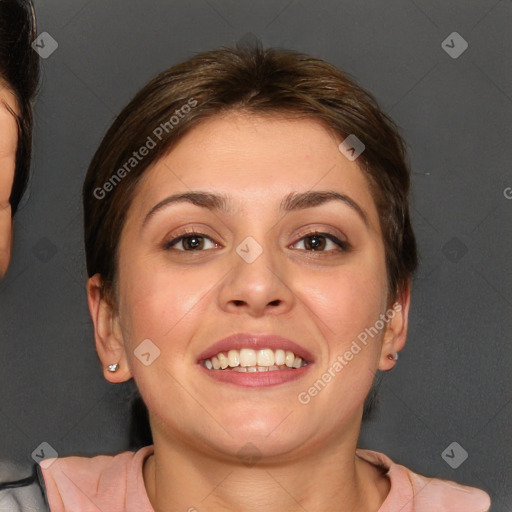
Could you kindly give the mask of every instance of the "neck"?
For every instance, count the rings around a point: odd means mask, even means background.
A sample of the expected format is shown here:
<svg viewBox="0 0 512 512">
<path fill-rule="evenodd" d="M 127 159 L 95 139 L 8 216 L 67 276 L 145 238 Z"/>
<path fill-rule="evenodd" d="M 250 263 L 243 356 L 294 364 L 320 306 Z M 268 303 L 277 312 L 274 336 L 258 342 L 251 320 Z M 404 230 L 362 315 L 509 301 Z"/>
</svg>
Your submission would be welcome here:
<svg viewBox="0 0 512 512">
<path fill-rule="evenodd" d="M 144 480 L 148 496 L 155 512 L 197 512 L 202 510 L 217 511 L 271 512 L 315 510 L 330 512 L 345 510 L 361 512 L 377 512 L 389 491 L 389 481 L 377 468 L 355 456 L 356 442 L 316 449 L 306 455 L 284 462 L 280 456 L 277 460 L 264 457 L 254 463 L 215 458 L 198 451 L 195 447 L 160 442 L 156 437 L 154 455 L 147 459 L 143 469 Z"/>
</svg>

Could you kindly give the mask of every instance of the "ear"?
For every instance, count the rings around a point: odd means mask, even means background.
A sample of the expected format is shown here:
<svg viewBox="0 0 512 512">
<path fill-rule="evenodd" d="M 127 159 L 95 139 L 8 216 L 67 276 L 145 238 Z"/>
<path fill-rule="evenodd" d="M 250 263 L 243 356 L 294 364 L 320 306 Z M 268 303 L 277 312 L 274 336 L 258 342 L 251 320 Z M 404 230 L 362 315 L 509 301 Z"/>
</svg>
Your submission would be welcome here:
<svg viewBox="0 0 512 512">
<path fill-rule="evenodd" d="M 386 317 L 389 318 L 386 329 L 381 349 L 381 354 L 379 364 L 379 369 L 385 371 L 391 370 L 396 363 L 395 357 L 404 347 L 406 340 L 408 328 L 408 319 L 410 304 L 411 289 L 409 285 L 399 293 L 396 301 L 389 307 L 386 313 Z M 388 358 L 391 355 L 393 359 Z"/>
<path fill-rule="evenodd" d="M 89 309 L 94 326 L 94 332 L 96 349 L 102 364 L 105 379 L 113 383 L 119 383 L 129 380 L 132 376 L 128 363 L 121 328 L 120 328 L 118 315 L 102 295 L 101 285 L 102 281 L 100 274 L 96 274 L 87 280 L 87 293 Z M 107 369 L 109 364 L 119 363 L 119 369 L 115 372 L 111 372 Z"/>
</svg>

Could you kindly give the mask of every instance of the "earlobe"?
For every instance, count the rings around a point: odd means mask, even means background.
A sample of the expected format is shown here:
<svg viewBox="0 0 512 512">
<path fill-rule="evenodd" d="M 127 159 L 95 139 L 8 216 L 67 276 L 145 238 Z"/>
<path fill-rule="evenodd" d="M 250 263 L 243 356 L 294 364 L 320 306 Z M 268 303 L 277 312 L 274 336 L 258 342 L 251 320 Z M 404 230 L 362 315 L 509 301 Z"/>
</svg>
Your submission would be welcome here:
<svg viewBox="0 0 512 512">
<path fill-rule="evenodd" d="M 128 364 L 121 330 L 118 321 L 118 317 L 113 308 L 105 299 L 102 295 L 101 280 L 100 274 L 96 274 L 87 281 L 87 293 L 89 310 L 93 321 L 96 350 L 101 361 L 105 378 L 110 382 L 115 383 L 123 382 L 129 380 L 132 376 Z"/>
<path fill-rule="evenodd" d="M 408 319 L 410 303 L 410 285 L 409 285 L 399 293 L 396 301 L 386 313 L 386 317 L 389 318 L 381 349 L 381 354 L 379 364 L 379 370 L 388 371 L 395 367 L 398 357 L 398 353 L 402 350 L 405 345 L 408 328 Z"/>
</svg>

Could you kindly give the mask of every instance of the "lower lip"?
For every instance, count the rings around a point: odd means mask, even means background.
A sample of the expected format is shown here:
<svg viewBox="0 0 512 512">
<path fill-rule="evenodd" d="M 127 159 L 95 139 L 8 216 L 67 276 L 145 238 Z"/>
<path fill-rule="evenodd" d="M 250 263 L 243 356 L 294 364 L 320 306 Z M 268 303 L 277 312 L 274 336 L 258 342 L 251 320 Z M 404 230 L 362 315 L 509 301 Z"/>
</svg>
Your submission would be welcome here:
<svg viewBox="0 0 512 512">
<path fill-rule="evenodd" d="M 263 372 L 241 372 L 229 370 L 209 370 L 199 363 L 199 368 L 210 377 L 218 381 L 232 384 L 244 387 L 267 387 L 282 384 L 293 381 L 302 377 L 308 372 L 311 364 L 295 369 L 267 371 Z"/>
</svg>

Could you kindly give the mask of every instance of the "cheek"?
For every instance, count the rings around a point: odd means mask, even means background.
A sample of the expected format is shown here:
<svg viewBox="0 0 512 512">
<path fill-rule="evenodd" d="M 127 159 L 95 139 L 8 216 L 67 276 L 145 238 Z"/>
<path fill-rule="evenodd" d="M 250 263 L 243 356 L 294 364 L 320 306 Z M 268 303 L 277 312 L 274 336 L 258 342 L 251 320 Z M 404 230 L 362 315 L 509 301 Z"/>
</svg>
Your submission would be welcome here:
<svg viewBox="0 0 512 512">
<path fill-rule="evenodd" d="M 359 260 L 356 264 L 343 266 L 329 273 L 312 276 L 308 274 L 302 275 L 299 287 L 308 307 L 319 320 L 318 324 L 326 340 L 330 352 L 343 350 L 349 344 L 362 332 L 367 328 L 374 325 L 380 314 L 385 312 L 387 301 L 387 282 L 385 278 L 385 269 L 383 258 L 372 257 Z"/>
<path fill-rule="evenodd" d="M 125 264 L 120 266 L 119 278 L 120 314 L 125 343 L 132 352 L 143 339 L 151 339 L 159 348 L 163 352 L 172 347 L 174 360 L 183 356 L 192 329 L 201 321 L 201 308 L 208 299 L 205 295 L 214 284 L 211 273 L 197 269 L 182 270 L 172 269 L 162 264 L 154 265 L 146 258 L 135 257 Z"/>
<path fill-rule="evenodd" d="M 2 155 L 1 146 L 0 148 L 0 207 L 8 203 L 11 192 L 14 179 L 15 163 L 15 154 L 7 155 Z"/>
<path fill-rule="evenodd" d="M 299 402 L 306 405 L 317 414 L 322 415 L 325 407 L 329 407 L 331 412 L 324 426 L 328 430 L 336 431 L 340 424 L 357 412 L 362 406 L 372 384 L 380 356 L 381 341 L 385 331 L 381 329 L 374 330 L 380 315 L 386 311 L 387 283 L 382 277 L 382 266 L 375 263 L 371 265 L 364 265 L 344 268 L 318 279 L 310 280 L 303 276 L 303 292 L 308 288 L 306 304 L 313 314 L 318 329 L 323 337 L 322 357 L 319 373 L 302 388 L 298 397 Z"/>
<path fill-rule="evenodd" d="M 4 203 L 8 202 L 12 188 L 14 176 L 16 152 L 18 139 L 17 133 L 17 126 L 15 121 L 11 114 L 7 111 L 3 105 L 0 105 L 0 207 Z"/>
<path fill-rule="evenodd" d="M 198 417 L 197 402 L 189 397 L 202 394 L 189 382 L 189 342 L 204 323 L 206 306 L 213 300 L 209 292 L 216 289 L 215 284 L 220 276 L 215 277 L 211 269 L 190 268 L 186 270 L 173 269 L 169 266 L 153 263 L 145 257 L 138 258 L 134 250 L 132 258 L 121 265 L 119 271 L 119 286 L 121 327 L 130 369 L 138 389 L 151 415 L 155 429 L 161 423 L 167 429 L 171 425 L 180 430 L 189 429 L 188 419 Z M 159 355 L 146 367 L 137 356 L 137 347 L 148 338 L 159 349 Z M 180 413 L 179 417 L 171 413 L 179 403 Z"/>
</svg>

